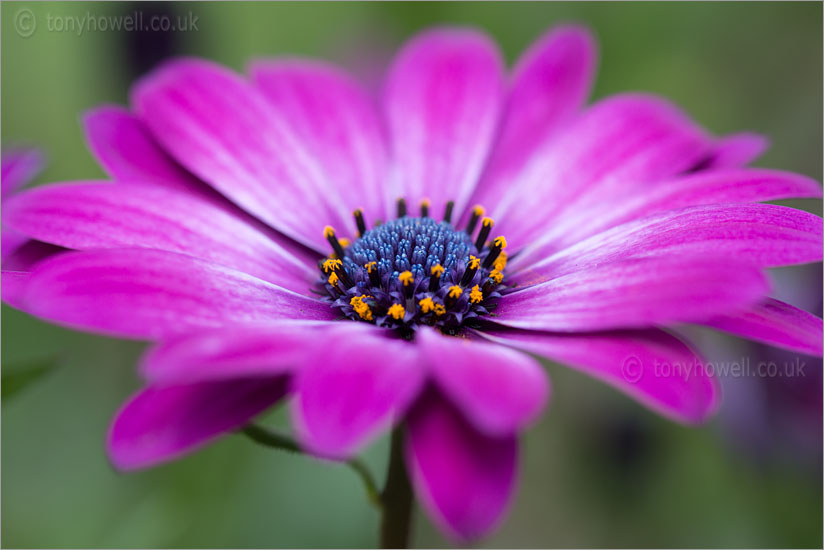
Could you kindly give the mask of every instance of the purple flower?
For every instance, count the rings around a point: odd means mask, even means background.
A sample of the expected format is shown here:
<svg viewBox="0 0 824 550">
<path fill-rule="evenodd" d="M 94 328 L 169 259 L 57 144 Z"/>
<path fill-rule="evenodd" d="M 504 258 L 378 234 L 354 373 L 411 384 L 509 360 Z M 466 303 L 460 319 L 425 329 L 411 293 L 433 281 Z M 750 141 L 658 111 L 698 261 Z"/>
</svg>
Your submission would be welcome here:
<svg viewBox="0 0 824 550">
<path fill-rule="evenodd" d="M 2 294 L 5 302 L 15 304 L 14 297 L 20 282 L 33 263 L 44 258 L 44 249 L 51 248 L 31 241 L 27 236 L 8 227 L 4 223 L 2 230 L 2 242 L 0 246 L 0 256 L 3 265 Z M 2 187 L 0 194 L 3 203 L 2 218 L 5 222 L 5 202 L 19 192 L 21 188 L 31 182 L 43 168 L 44 158 L 40 150 L 32 148 L 14 148 L 2 153 L 1 174 Z"/>
<path fill-rule="evenodd" d="M 0 171 L 2 172 L 0 176 L 1 182 L 0 198 L 4 201 L 9 199 L 38 174 L 43 167 L 43 157 L 39 150 L 28 148 L 13 149 L 3 153 Z M 24 235 L 4 228 L 2 235 L 2 255 L 3 261 L 15 252 L 27 239 Z"/>
<path fill-rule="evenodd" d="M 798 174 L 744 167 L 766 147 L 763 138 L 748 134 L 714 138 L 664 99 L 636 94 L 616 95 L 585 108 L 595 69 L 594 42 L 585 29 L 562 26 L 543 37 L 524 54 L 507 80 L 496 46 L 484 35 L 471 30 L 437 29 L 418 34 L 401 50 L 388 73 L 378 107 L 355 82 L 331 66 L 310 60 L 278 59 L 252 64 L 249 81 L 209 61 L 175 60 L 140 81 L 132 91 L 132 108 L 101 107 L 85 117 L 90 148 L 115 182 L 74 182 L 39 188 L 8 201 L 3 223 L 32 238 L 74 250 L 36 264 L 19 296 L 19 308 L 59 324 L 116 336 L 158 341 L 140 365 L 147 386 L 124 406 L 112 425 L 108 445 L 113 464 L 122 469 L 140 468 L 181 456 L 242 425 L 288 395 L 301 445 L 321 457 L 347 458 L 389 425 L 405 425 L 405 456 L 416 494 L 435 523 L 461 539 L 481 536 L 499 521 L 514 491 L 518 436 L 543 408 L 549 395 L 549 381 L 534 355 L 560 361 L 608 383 L 669 418 L 686 423 L 702 422 L 717 408 L 719 393 L 696 351 L 665 328 L 691 322 L 801 352 L 821 355 L 822 319 L 770 298 L 765 268 L 822 260 L 822 220 L 810 213 L 760 202 L 791 197 L 822 197 L 819 184 Z"/>
</svg>

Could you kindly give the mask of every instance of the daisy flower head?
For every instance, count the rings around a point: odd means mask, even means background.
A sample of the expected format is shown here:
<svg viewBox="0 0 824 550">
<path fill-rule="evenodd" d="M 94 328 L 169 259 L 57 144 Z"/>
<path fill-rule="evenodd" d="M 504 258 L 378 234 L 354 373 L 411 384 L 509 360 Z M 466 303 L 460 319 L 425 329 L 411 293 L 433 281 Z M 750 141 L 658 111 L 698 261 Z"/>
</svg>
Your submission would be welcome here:
<svg viewBox="0 0 824 550">
<path fill-rule="evenodd" d="M 347 459 L 385 429 L 402 426 L 397 445 L 416 496 L 436 525 L 456 539 L 484 536 L 501 520 L 515 490 L 519 436 L 544 408 L 550 393 L 549 381 L 536 356 L 558 361 L 605 381 L 663 415 L 683 423 L 702 423 L 719 405 L 718 387 L 694 348 L 667 328 L 692 323 L 806 353 L 821 355 L 821 319 L 771 298 L 765 269 L 822 260 L 822 219 L 803 211 L 763 202 L 792 197 L 821 198 L 820 184 L 798 174 L 746 167 L 766 147 L 763 138 L 749 134 L 715 137 L 662 97 L 623 93 L 587 105 L 596 59 L 594 40 L 585 28 L 563 25 L 538 38 L 507 75 L 494 41 L 476 29 L 440 28 L 423 31 L 401 48 L 388 72 L 378 102 L 343 71 L 320 61 L 288 58 L 255 62 L 246 78 L 206 60 L 174 59 L 136 83 L 129 108 L 104 106 L 84 118 L 90 148 L 113 181 L 57 183 L 18 195 L 4 208 L 4 224 L 23 235 L 71 250 L 39 262 L 27 276 L 17 305 L 33 315 L 79 329 L 156 342 L 139 366 L 146 386 L 119 411 L 109 433 L 108 452 L 117 468 L 136 469 L 177 458 L 246 423 L 288 396 L 300 446 L 322 458 Z M 654 365 L 691 365 L 690 376 L 660 376 Z"/>
</svg>

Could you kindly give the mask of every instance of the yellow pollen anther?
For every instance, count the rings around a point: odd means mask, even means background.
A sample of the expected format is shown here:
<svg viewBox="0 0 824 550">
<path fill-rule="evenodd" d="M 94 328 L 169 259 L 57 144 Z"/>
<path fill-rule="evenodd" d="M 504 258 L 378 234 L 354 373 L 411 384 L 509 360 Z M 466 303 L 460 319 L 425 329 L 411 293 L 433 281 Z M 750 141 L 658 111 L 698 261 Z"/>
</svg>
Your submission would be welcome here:
<svg viewBox="0 0 824 550">
<path fill-rule="evenodd" d="M 439 277 L 443 276 L 444 268 L 441 264 L 437 264 L 431 267 L 431 275 L 434 276 Z"/>
<path fill-rule="evenodd" d="M 335 233 L 334 229 L 330 226 L 326 226 L 324 229 L 324 237 L 328 239 L 329 238 L 335 235 Z"/>
<path fill-rule="evenodd" d="M 402 282 L 404 286 L 407 286 L 413 282 L 414 278 L 413 274 L 409 271 L 405 271 L 401 273 L 400 273 L 398 277 L 398 279 Z"/>
<path fill-rule="evenodd" d="M 500 284 L 502 282 L 503 278 L 503 273 L 501 273 L 501 271 L 497 269 L 493 269 L 489 274 L 489 278 L 493 280 L 496 284 Z"/>
<path fill-rule="evenodd" d="M 371 310 L 367 304 L 363 300 L 363 296 L 355 296 L 350 299 L 350 305 L 352 305 L 355 312 L 363 319 L 370 322 L 373 318 Z"/>
<path fill-rule="evenodd" d="M 449 288 L 448 292 L 448 296 L 452 298 L 457 298 L 461 296 L 463 292 L 463 290 L 460 286 L 456 285 L 454 285 Z"/>
<path fill-rule="evenodd" d="M 446 313 L 446 309 L 444 305 L 440 304 L 436 304 L 434 310 L 437 316 L 441 316 L 445 314 Z"/>
<path fill-rule="evenodd" d="M 488 217 L 484 217 L 482 221 L 482 225 L 486 227 L 487 226 L 491 227 L 494 223 L 493 219 Z"/>
<path fill-rule="evenodd" d="M 479 268 L 480 264 L 480 259 L 474 256 L 475 255 L 470 255 L 470 260 L 468 264 L 468 268 L 475 269 Z"/>
<path fill-rule="evenodd" d="M 507 255 L 503 250 L 493 264 L 493 268 L 498 271 L 502 272 L 505 268 L 507 263 Z"/>
<path fill-rule="evenodd" d="M 506 248 L 507 244 L 505 237 L 501 236 L 499 236 L 495 238 L 493 242 L 495 246 L 503 250 L 504 249 Z"/>
<path fill-rule="evenodd" d="M 481 206 L 480 205 L 476 205 L 473 209 L 473 213 L 477 216 L 479 217 L 484 215 L 485 211 L 485 209 Z"/>
<path fill-rule="evenodd" d="M 377 261 L 371 261 L 364 265 L 364 266 L 367 270 L 368 273 L 371 273 L 373 269 L 375 269 L 377 265 Z"/>
<path fill-rule="evenodd" d="M 431 297 L 427 297 L 419 301 L 419 306 L 424 314 L 428 313 L 434 310 L 436 306 L 434 302 Z"/>
<path fill-rule="evenodd" d="M 427 198 L 423 198 L 420 203 L 422 207 L 423 206 L 427 207 L 431 206 L 431 201 Z"/>
<path fill-rule="evenodd" d="M 332 272 L 328 279 L 328 283 L 332 286 L 336 286 L 339 281 L 339 278 L 336 273 Z"/>
<path fill-rule="evenodd" d="M 388 315 L 396 320 L 400 320 L 404 317 L 405 313 L 404 307 L 400 304 L 395 303 L 388 310 Z"/>
<path fill-rule="evenodd" d="M 350 245 L 351 243 L 351 241 L 347 238 L 344 237 L 339 239 L 339 242 L 342 247 L 346 247 Z"/>
<path fill-rule="evenodd" d="M 323 262 L 323 270 L 327 273 L 334 270 L 337 267 L 342 267 L 342 261 L 338 259 L 328 259 Z"/>
<path fill-rule="evenodd" d="M 472 289 L 470 293 L 470 302 L 474 304 L 480 303 L 483 299 L 483 294 L 480 289 L 478 285 L 475 285 Z"/>
</svg>

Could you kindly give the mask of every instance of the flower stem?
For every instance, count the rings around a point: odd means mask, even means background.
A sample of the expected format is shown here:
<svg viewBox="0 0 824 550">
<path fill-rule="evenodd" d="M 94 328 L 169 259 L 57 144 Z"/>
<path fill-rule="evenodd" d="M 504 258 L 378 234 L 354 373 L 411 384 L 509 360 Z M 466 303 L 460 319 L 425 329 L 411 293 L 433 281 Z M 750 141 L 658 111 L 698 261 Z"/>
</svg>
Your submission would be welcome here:
<svg viewBox="0 0 824 550">
<path fill-rule="evenodd" d="M 383 505 L 383 511 L 380 538 L 381 548 L 407 548 L 409 541 L 413 496 L 404 461 L 402 428 L 398 427 L 392 432 L 390 458 L 385 485 L 381 498 Z"/>
<path fill-rule="evenodd" d="M 271 448 L 275 448 L 299 454 L 304 454 L 302 450 L 294 439 L 288 435 L 279 432 L 270 428 L 266 428 L 253 424 L 248 424 L 242 429 L 242 433 L 254 441 Z M 345 462 L 362 480 L 368 498 L 371 504 L 380 510 L 382 507 L 381 496 L 373 477 L 367 466 L 358 459 L 354 458 Z"/>
<path fill-rule="evenodd" d="M 400 426 L 392 432 L 389 464 L 383 493 L 379 491 L 372 475 L 366 466 L 359 459 L 351 459 L 345 462 L 361 478 L 370 502 L 382 512 L 380 539 L 382 548 L 408 548 L 412 512 L 413 494 L 404 462 L 403 445 L 403 431 Z M 265 428 L 255 424 L 248 424 L 242 429 L 242 433 L 254 441 L 265 446 L 300 454 L 305 454 L 294 439 L 290 436 L 270 428 Z"/>
</svg>

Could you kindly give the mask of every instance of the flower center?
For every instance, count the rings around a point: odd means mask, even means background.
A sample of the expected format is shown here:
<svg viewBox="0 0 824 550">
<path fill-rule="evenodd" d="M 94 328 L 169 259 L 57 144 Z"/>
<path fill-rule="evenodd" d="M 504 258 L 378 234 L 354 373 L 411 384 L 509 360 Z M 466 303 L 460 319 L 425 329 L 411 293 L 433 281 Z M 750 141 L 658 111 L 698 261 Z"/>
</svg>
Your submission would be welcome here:
<svg viewBox="0 0 824 550">
<path fill-rule="evenodd" d="M 504 251 L 506 240 L 500 236 L 488 242 L 493 223 L 491 218 L 483 217 L 484 209 L 476 205 L 466 228 L 457 230 L 451 223 L 454 202 L 447 203 L 443 221 L 438 222 L 429 216 L 429 201 L 422 201 L 420 217 L 408 217 L 405 200 L 399 199 L 397 209 L 398 217 L 368 230 L 362 212 L 357 209 L 354 214 L 360 237 L 349 245 L 348 239 L 339 239 L 330 226 L 323 231 L 335 253 L 319 263 L 323 278 L 318 282 L 332 307 L 339 309 L 344 317 L 398 330 L 402 336 L 411 338 L 417 325 L 437 326 L 447 334 L 457 334 L 462 327 L 477 324 L 478 317 L 489 314 L 496 307 L 507 257 Z M 480 222 L 480 230 L 473 241 L 473 235 Z"/>
</svg>

